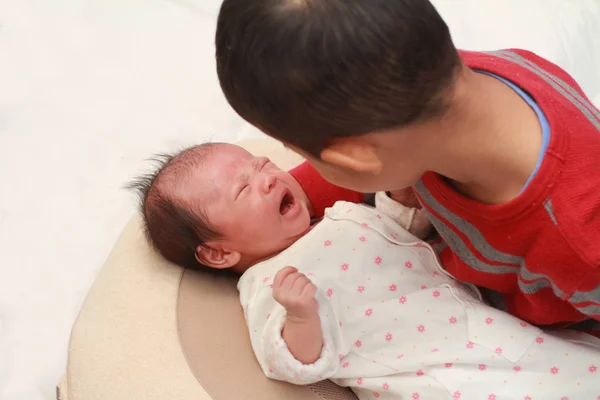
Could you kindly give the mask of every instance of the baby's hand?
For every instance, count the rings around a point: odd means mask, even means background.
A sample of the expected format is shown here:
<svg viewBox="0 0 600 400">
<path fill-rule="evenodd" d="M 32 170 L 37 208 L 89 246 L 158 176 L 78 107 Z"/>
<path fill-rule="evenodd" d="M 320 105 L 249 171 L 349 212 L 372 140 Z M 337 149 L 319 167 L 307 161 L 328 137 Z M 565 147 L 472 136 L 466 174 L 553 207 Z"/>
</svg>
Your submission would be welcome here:
<svg viewBox="0 0 600 400">
<path fill-rule="evenodd" d="M 318 301 L 314 298 L 317 289 L 310 279 L 300 272 L 294 267 L 289 266 L 282 269 L 276 274 L 273 284 L 273 293 L 274 299 L 286 309 L 288 320 L 292 320 L 305 321 L 314 319 L 318 314 Z"/>
</svg>

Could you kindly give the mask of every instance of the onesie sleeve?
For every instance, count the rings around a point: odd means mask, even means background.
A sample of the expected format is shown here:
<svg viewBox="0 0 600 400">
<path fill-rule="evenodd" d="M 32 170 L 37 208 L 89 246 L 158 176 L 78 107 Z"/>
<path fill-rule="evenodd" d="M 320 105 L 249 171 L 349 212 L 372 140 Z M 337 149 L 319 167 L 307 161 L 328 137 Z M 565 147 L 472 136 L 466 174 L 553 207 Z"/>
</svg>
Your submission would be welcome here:
<svg viewBox="0 0 600 400">
<path fill-rule="evenodd" d="M 390 198 L 385 192 L 378 192 L 375 197 L 376 208 L 391 218 L 401 226 L 420 239 L 425 239 L 431 231 L 432 227 L 431 223 L 428 218 L 426 211 L 422 209 L 407 207 Z"/>
<path fill-rule="evenodd" d="M 332 207 L 338 201 L 344 201 L 356 203 L 361 203 L 364 199 L 364 194 L 339 187 L 330 183 L 323 178 L 310 163 L 306 161 L 288 172 L 295 178 L 306 193 L 314 209 L 315 213 L 314 217 L 323 217 L 325 208 Z"/>
<path fill-rule="evenodd" d="M 303 364 L 292 355 L 282 337 L 282 330 L 285 322 L 286 312 L 284 308 L 274 300 L 269 289 L 263 289 L 248 302 L 246 309 L 246 316 L 253 348 L 259 363 L 265 375 L 269 378 L 300 385 L 311 384 L 332 377 L 339 369 L 339 354 L 348 353 L 342 350 L 342 340 L 340 332 L 335 328 L 339 323 L 333 318 L 334 314 L 328 301 L 317 296 L 319 303 L 319 312 L 323 334 L 323 347 L 319 358 L 314 364 Z"/>
</svg>

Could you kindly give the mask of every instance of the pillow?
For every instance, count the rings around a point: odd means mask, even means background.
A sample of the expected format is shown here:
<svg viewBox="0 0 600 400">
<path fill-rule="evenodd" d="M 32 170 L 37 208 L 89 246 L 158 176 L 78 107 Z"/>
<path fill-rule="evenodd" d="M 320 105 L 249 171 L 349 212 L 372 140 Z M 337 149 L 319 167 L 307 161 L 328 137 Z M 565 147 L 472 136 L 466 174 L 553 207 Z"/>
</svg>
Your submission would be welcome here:
<svg viewBox="0 0 600 400">
<path fill-rule="evenodd" d="M 257 400 L 348 400 L 357 398 L 350 390 L 341 388 L 327 381 L 315 385 L 302 387 L 269 380 L 264 376 L 252 352 L 234 280 L 210 276 L 183 269 L 166 261 L 150 248 L 143 235 L 140 216 L 135 216 L 124 229 L 86 298 L 72 330 L 68 353 L 67 373 L 56 389 L 60 400 L 129 400 L 133 399 L 156 400 L 172 399 L 185 400 L 230 400 L 234 399 Z M 302 159 L 272 139 L 260 139 L 242 144 L 252 153 L 269 156 L 280 167 L 288 169 L 300 163 Z"/>
</svg>

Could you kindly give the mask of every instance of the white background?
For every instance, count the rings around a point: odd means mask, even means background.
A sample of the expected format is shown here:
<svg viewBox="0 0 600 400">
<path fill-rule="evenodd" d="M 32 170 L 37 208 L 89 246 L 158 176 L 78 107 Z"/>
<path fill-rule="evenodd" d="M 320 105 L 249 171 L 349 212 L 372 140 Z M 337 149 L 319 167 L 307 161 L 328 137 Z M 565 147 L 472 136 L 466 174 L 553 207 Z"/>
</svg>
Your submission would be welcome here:
<svg viewBox="0 0 600 400">
<path fill-rule="evenodd" d="M 229 109 L 216 82 L 213 39 L 219 0 L 0 0 L 0 400 L 53 400 L 54 386 L 65 370 L 66 350 L 70 328 L 86 293 L 122 227 L 134 211 L 134 197 L 121 188 L 126 181 L 149 165 L 143 161 L 155 152 L 176 150 L 183 146 L 208 140 L 233 141 L 258 134 Z M 436 0 L 436 4 L 450 25 L 458 46 L 471 49 L 528 48 L 564 67 L 577 78 L 591 97 L 600 98 L 600 1 L 594 0 Z"/>
</svg>

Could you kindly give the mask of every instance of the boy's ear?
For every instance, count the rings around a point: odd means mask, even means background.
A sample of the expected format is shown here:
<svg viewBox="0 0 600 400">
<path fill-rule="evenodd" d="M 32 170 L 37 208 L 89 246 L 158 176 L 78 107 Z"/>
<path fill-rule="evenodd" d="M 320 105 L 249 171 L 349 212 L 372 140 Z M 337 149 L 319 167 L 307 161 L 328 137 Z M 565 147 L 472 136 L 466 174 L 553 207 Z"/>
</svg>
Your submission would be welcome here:
<svg viewBox="0 0 600 400">
<path fill-rule="evenodd" d="M 197 246 L 196 249 L 195 256 L 198 262 L 209 267 L 217 269 L 223 269 L 232 268 L 238 264 L 241 258 L 241 254 L 236 251 L 232 251 L 225 248 L 218 244 L 206 244 Z"/>
<path fill-rule="evenodd" d="M 382 168 L 382 163 L 377 153 L 377 149 L 374 145 L 362 140 L 359 138 L 349 138 L 336 141 L 323 150 L 320 155 L 321 159 L 325 162 L 339 167 L 361 173 L 365 173 L 378 174 Z"/>
</svg>

